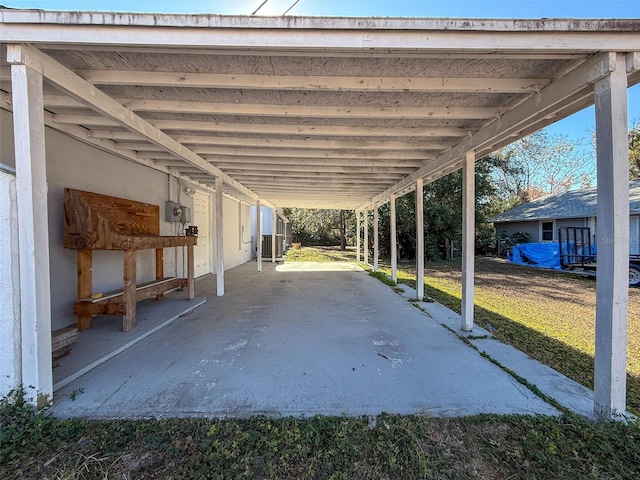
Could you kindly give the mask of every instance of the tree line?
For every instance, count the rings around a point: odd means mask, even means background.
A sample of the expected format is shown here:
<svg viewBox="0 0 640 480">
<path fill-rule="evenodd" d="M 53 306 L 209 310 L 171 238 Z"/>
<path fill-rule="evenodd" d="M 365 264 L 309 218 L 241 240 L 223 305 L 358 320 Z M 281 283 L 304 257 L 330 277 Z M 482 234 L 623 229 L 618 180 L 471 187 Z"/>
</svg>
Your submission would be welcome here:
<svg viewBox="0 0 640 480">
<path fill-rule="evenodd" d="M 490 218 L 511 208 L 545 195 L 561 193 L 567 190 L 592 186 L 595 179 L 596 163 L 594 149 L 589 146 L 589 142 L 573 142 L 566 136 L 541 130 L 477 161 L 475 171 L 476 253 L 483 254 L 491 252 L 494 247 L 494 230 Z M 425 256 L 426 260 L 437 260 L 451 257 L 459 247 L 462 234 L 462 171 L 458 170 L 424 186 L 424 224 Z M 338 246 L 355 245 L 356 231 L 355 212 L 342 210 L 320 210 L 291 208 L 284 211 L 292 223 L 294 241 L 310 246 Z M 415 211 L 415 191 L 396 199 L 397 235 L 399 258 L 414 259 L 416 250 Z M 629 174 L 631 180 L 640 179 L 640 122 L 629 131 Z M 380 256 L 390 257 L 390 206 L 388 202 L 379 206 L 379 240 Z M 371 249 L 373 234 L 373 215 L 369 214 L 368 224 Z"/>
</svg>

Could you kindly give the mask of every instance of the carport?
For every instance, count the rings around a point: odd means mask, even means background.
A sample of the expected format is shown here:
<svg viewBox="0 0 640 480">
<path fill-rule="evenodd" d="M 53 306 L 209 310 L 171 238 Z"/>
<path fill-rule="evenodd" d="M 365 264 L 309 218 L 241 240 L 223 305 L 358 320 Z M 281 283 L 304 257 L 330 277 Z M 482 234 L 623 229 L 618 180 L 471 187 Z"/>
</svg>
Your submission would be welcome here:
<svg viewBox="0 0 640 480">
<path fill-rule="evenodd" d="M 640 81 L 640 20 L 514 20 L 278 18 L 24 11 L 3 9 L 0 13 L 2 108 L 13 112 L 20 243 L 21 379 L 30 400 L 52 397 L 50 288 L 49 267 L 44 126 L 146 167 L 197 183 L 220 199 L 225 195 L 256 205 L 260 238 L 260 206 L 354 209 L 365 220 L 374 211 L 374 269 L 378 267 L 377 208 L 390 201 L 392 215 L 391 238 L 395 242 L 394 199 L 462 167 L 464 173 L 463 300 L 461 331 L 473 330 L 474 160 L 587 106 L 596 104 L 598 171 L 598 240 L 599 262 L 595 388 L 595 413 L 611 419 L 625 412 L 628 220 L 628 174 L 626 88 Z M 224 295 L 223 215 L 216 210 L 217 294 Z M 417 298 L 423 295 L 423 240 L 417 235 Z M 422 195 L 417 195 L 416 231 L 422 232 Z M 364 259 L 367 263 L 368 229 L 364 229 Z M 261 252 L 258 248 L 257 270 L 262 270 Z"/>
</svg>

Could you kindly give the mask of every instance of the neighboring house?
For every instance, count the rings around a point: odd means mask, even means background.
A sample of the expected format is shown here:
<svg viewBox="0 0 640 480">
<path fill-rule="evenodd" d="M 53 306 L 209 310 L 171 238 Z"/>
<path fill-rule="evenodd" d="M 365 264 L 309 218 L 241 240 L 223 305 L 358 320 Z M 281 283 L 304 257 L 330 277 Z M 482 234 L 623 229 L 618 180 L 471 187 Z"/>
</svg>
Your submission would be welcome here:
<svg viewBox="0 0 640 480">
<path fill-rule="evenodd" d="M 595 244 L 597 205 L 597 189 L 594 187 L 570 191 L 559 194 L 545 196 L 511 209 L 491 219 L 498 234 L 503 233 L 510 236 L 517 232 L 526 233 L 529 237 L 531 242 L 558 242 L 558 230 L 567 227 L 591 227 L 591 242 Z M 630 253 L 640 255 L 640 179 L 629 183 L 630 237 Z"/>
</svg>

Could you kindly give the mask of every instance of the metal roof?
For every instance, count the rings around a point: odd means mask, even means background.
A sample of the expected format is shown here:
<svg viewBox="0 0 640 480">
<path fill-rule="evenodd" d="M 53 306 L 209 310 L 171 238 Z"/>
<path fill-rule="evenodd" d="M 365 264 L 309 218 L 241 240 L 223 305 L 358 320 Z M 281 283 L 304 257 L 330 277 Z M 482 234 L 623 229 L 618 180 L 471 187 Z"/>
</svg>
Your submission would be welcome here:
<svg viewBox="0 0 640 480">
<path fill-rule="evenodd" d="M 0 9 L 0 108 L 11 109 L 9 60 L 41 66 L 45 80 L 45 121 L 48 126 L 117 155 L 213 189 L 216 177 L 222 178 L 226 194 L 248 201 L 260 200 L 272 205 L 324 208 L 360 208 L 387 201 L 391 195 L 412 190 L 418 177 L 428 183 L 459 168 L 468 151 L 474 150 L 477 158 L 592 104 L 594 84 L 616 67 L 616 52 L 625 52 L 629 85 L 640 82 L 640 20 L 498 20 L 394 18 L 246 17 L 207 15 L 161 15 L 91 12 L 55 12 Z"/>
<path fill-rule="evenodd" d="M 566 191 L 559 194 L 544 196 L 516 207 L 490 219 L 491 222 L 512 222 L 591 217 L 595 217 L 597 213 L 597 187 Z M 629 206 L 630 214 L 640 214 L 640 180 L 629 182 Z"/>
</svg>

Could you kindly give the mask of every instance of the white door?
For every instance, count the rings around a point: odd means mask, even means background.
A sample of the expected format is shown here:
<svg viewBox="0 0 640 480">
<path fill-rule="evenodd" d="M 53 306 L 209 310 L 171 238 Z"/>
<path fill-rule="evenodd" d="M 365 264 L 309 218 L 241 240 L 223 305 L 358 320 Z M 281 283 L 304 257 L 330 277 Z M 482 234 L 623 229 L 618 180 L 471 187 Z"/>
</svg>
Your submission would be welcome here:
<svg viewBox="0 0 640 480">
<path fill-rule="evenodd" d="M 197 244 L 194 248 L 195 277 L 201 276 L 211 272 L 210 255 L 210 205 L 210 196 L 199 192 L 194 195 L 194 208 L 193 225 L 198 226 L 198 237 Z"/>
</svg>

